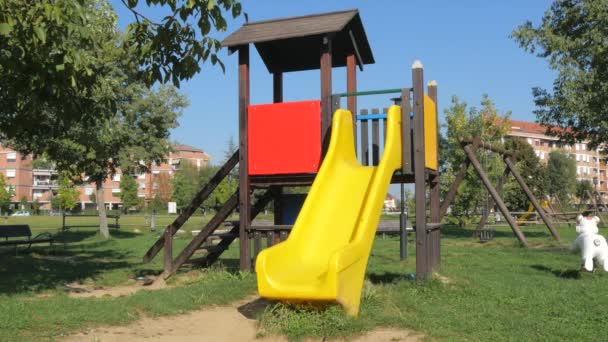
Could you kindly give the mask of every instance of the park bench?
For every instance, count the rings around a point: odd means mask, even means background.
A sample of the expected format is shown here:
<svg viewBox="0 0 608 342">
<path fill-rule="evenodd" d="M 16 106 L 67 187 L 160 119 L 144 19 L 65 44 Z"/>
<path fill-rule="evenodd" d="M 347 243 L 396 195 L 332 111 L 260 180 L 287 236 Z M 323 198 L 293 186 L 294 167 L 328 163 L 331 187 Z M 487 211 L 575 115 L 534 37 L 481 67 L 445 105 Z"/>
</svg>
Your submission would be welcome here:
<svg viewBox="0 0 608 342">
<path fill-rule="evenodd" d="M 42 233 L 32 238 L 32 232 L 29 225 L 0 225 L 0 239 L 4 237 L 4 241 L 0 240 L 0 246 L 15 246 L 15 252 L 17 252 L 17 245 L 28 245 L 28 250 L 32 244 L 41 243 L 48 243 L 52 246 L 53 239 L 50 233 Z"/>
</svg>

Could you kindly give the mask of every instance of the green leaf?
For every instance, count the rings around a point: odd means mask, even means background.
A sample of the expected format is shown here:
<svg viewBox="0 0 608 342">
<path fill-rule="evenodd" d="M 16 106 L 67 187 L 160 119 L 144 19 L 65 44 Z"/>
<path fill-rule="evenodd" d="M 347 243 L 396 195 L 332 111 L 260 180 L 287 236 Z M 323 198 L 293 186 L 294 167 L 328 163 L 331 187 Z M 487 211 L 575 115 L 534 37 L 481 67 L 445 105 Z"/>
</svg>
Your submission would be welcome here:
<svg viewBox="0 0 608 342">
<path fill-rule="evenodd" d="M 209 0 L 207 8 L 210 12 L 215 6 L 214 0 Z"/>
<path fill-rule="evenodd" d="M 7 35 L 12 31 L 12 27 L 10 24 L 6 23 L 0 23 L 0 35 Z"/>
<path fill-rule="evenodd" d="M 71 75 L 71 81 L 72 87 L 76 88 L 77 85 L 76 80 L 73 75 L 72 77 Z"/>
<path fill-rule="evenodd" d="M 65 65 L 63 64 L 59 64 L 55 66 L 56 71 L 63 71 L 65 69 Z"/>
<path fill-rule="evenodd" d="M 43 44 L 46 43 L 46 32 L 42 26 L 35 26 L 34 29 L 34 31 L 37 37 Z"/>
</svg>

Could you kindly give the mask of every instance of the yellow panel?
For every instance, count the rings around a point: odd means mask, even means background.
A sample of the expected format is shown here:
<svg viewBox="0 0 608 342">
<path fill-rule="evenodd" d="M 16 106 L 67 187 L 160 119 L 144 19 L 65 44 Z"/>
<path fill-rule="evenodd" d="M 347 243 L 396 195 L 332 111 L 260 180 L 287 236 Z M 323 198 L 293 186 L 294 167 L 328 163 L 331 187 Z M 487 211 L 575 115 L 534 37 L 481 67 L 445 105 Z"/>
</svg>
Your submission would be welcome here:
<svg viewBox="0 0 608 342">
<path fill-rule="evenodd" d="M 435 103 L 429 96 L 425 94 L 424 99 L 424 122 L 425 160 L 425 165 L 427 169 L 438 170 L 438 149 L 437 145 L 438 141 L 437 116 Z"/>
<path fill-rule="evenodd" d="M 387 136 L 384 153 L 377 167 L 363 166 L 358 162 L 354 149 L 352 113 L 339 109 L 333 116 L 331 137 L 329 149 L 291 232 L 287 240 L 263 251 L 257 257 L 256 266 L 258 290 L 261 297 L 291 302 L 338 303 L 344 306 L 348 314 L 355 316 L 358 312 L 365 271 L 383 206 L 393 172 L 401 166 L 401 110 L 399 106 L 391 106 L 388 111 Z"/>
</svg>

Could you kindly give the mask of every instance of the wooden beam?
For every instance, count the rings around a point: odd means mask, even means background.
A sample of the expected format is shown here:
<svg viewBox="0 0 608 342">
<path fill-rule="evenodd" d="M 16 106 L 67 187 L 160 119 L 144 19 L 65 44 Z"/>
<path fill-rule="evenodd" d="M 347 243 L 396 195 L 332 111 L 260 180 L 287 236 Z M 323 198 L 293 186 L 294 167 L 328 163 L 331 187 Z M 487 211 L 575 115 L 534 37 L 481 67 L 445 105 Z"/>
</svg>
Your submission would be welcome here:
<svg viewBox="0 0 608 342">
<path fill-rule="evenodd" d="M 357 92 L 357 74 L 355 56 L 351 54 L 347 56 L 347 93 Z M 348 96 L 347 99 L 347 108 L 352 114 L 353 118 L 353 124 L 355 148 L 355 155 L 357 150 L 357 122 L 356 118 L 357 110 L 357 96 Z"/>
<path fill-rule="evenodd" d="M 321 93 L 321 128 L 322 150 L 322 157 L 324 157 L 328 147 L 330 138 L 331 123 L 332 91 L 332 39 L 328 36 L 324 36 L 322 42 L 320 58 Z"/>
<path fill-rule="evenodd" d="M 469 144 L 461 140 L 461 144 L 471 164 L 474 168 L 478 175 L 498 206 L 503 215 L 509 224 L 512 230 L 516 236 L 523 246 L 528 247 L 527 241 L 525 237 L 519 228 L 516 222 L 511 215 L 508 210 L 506 206 L 499 195 L 496 190 L 491 183 L 489 179 L 475 155 Z"/>
<path fill-rule="evenodd" d="M 440 208 L 440 220 L 444 217 L 448 209 L 455 197 L 457 193 L 459 187 L 462 182 L 465 178 L 467 174 L 469 165 L 470 165 L 470 161 L 467 157 L 461 164 L 458 172 L 453 183 L 445 196 Z M 473 153 L 477 153 L 478 147 L 477 142 L 473 142 L 471 149 L 472 149 Z"/>
<path fill-rule="evenodd" d="M 480 230 L 486 225 L 490 210 L 494 205 L 493 199 L 492 199 L 491 195 L 488 195 L 486 209 L 481 218 L 476 228 L 476 233 Z M 498 181 L 496 188 L 499 195 L 502 196 L 502 189 L 509 175 L 510 171 L 509 167 L 506 167 Z"/>
<path fill-rule="evenodd" d="M 351 30 L 349 30 L 349 34 L 353 47 L 353 49 L 357 59 L 357 64 L 359 65 L 360 71 L 363 71 L 364 66 L 362 58 L 360 54 L 356 40 Z"/>
<path fill-rule="evenodd" d="M 234 168 L 237 164 L 239 159 L 239 151 L 237 150 L 224 164 L 209 181 L 195 196 L 191 202 L 181 213 L 167 228 L 167 229 L 171 228 L 171 234 L 174 235 L 201 205 L 221 182 Z M 151 261 L 163 247 L 163 244 L 165 240 L 165 235 L 164 233 L 146 253 L 143 259 L 144 264 Z"/>
<path fill-rule="evenodd" d="M 521 176 L 517 170 L 515 165 L 509 156 L 504 156 L 503 159 L 506 164 L 524 192 L 537 211 L 555 239 L 559 242 L 561 239 L 559 234 L 553 225 L 550 218 L 540 204 Z"/>
<path fill-rule="evenodd" d="M 249 45 L 244 45 L 239 50 L 239 73 L 238 80 L 239 84 L 238 88 L 239 96 L 239 171 L 239 186 L 240 190 L 239 197 L 239 205 L 240 209 L 239 213 L 240 219 L 239 225 L 240 249 L 240 269 L 244 271 L 251 271 L 251 266 L 250 249 L 247 229 L 251 222 L 250 214 L 251 202 L 251 191 L 248 170 L 248 107 L 250 103 L 250 70 Z"/>
<path fill-rule="evenodd" d="M 413 98 L 414 115 L 413 126 L 414 162 L 415 188 L 415 193 L 416 259 L 416 276 L 417 280 L 422 281 L 429 279 L 432 271 L 429 252 L 429 235 L 426 230 L 426 185 L 424 131 L 424 91 L 423 68 L 420 62 L 416 61 L 412 67 L 412 77 L 414 93 Z"/>
</svg>

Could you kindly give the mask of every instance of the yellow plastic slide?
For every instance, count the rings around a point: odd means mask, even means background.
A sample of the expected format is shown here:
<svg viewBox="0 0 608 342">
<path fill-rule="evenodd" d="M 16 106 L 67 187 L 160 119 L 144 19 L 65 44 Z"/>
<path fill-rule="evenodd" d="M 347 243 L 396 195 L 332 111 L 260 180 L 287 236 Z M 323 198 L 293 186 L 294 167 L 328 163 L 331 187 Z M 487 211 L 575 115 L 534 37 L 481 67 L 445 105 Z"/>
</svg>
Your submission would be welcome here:
<svg viewBox="0 0 608 342">
<path fill-rule="evenodd" d="M 525 225 L 527 220 L 532 214 L 536 212 L 536 210 L 533 204 L 531 202 L 527 211 L 527 212 L 521 216 L 517 222 L 518 225 Z M 547 201 L 543 199 L 544 200 L 541 200 L 540 204 L 543 209 L 547 209 L 549 206 Z"/>
<path fill-rule="evenodd" d="M 331 139 L 329 149 L 292 230 L 287 240 L 263 251 L 258 255 L 256 267 L 259 296 L 270 299 L 317 304 L 336 302 L 344 306 L 348 313 L 354 316 L 358 314 L 365 271 L 386 194 L 394 171 L 401 166 L 401 110 L 399 106 L 391 106 L 388 111 L 387 136 L 384 153 L 377 167 L 363 166 L 358 162 L 354 149 L 352 114 L 345 109 L 334 112 Z"/>
</svg>

